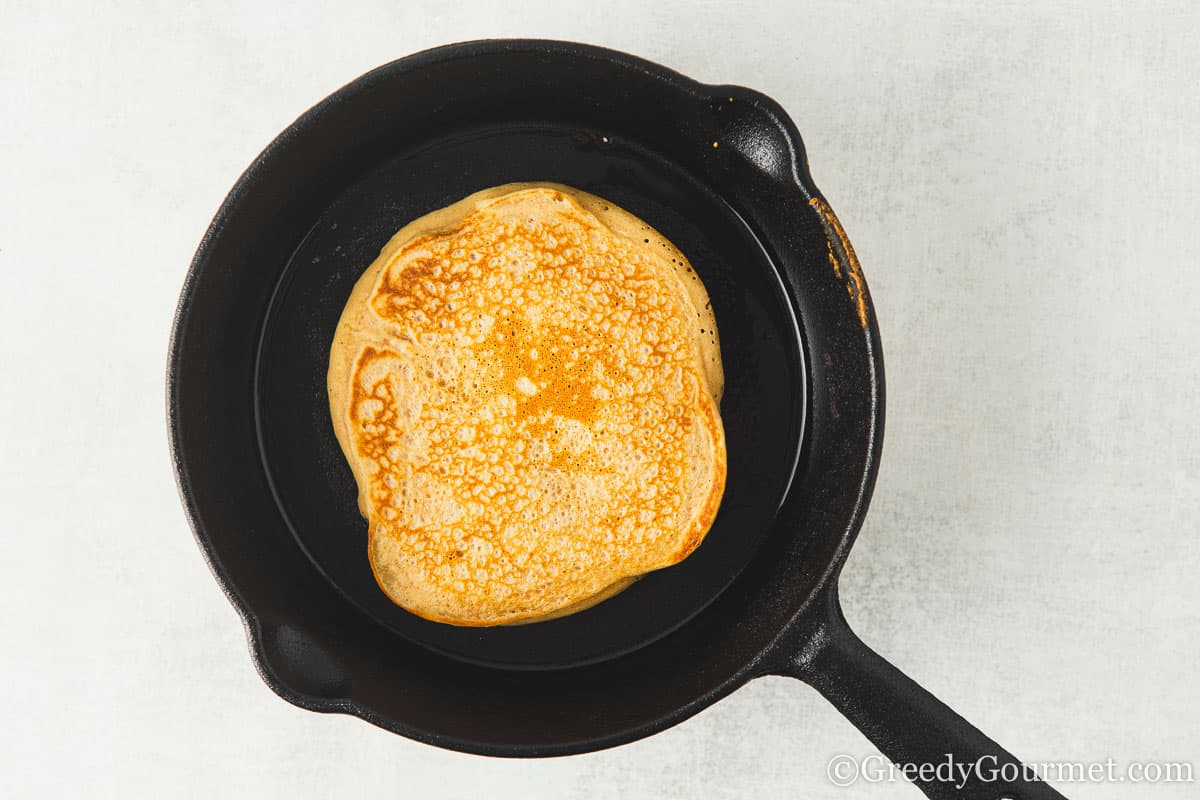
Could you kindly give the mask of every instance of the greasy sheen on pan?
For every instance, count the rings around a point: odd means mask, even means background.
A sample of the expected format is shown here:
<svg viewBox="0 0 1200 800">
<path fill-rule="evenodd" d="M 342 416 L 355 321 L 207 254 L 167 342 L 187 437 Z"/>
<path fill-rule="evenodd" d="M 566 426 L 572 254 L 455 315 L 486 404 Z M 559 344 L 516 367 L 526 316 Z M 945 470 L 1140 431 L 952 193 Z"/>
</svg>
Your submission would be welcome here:
<svg viewBox="0 0 1200 800">
<path fill-rule="evenodd" d="M 724 381 L 715 321 L 705 289 L 683 255 L 651 227 L 608 201 L 560 184 L 528 183 L 487 189 L 414 221 L 397 232 L 357 283 L 344 309 L 331 346 L 328 389 L 333 428 L 358 484 L 360 511 L 368 519 L 370 564 L 381 589 L 398 605 L 426 619 L 459 625 L 482 626 L 537 621 L 581 610 L 620 591 L 642 574 L 678 563 L 699 545 L 715 518 L 725 484 L 727 454 L 718 407 Z"/>
</svg>

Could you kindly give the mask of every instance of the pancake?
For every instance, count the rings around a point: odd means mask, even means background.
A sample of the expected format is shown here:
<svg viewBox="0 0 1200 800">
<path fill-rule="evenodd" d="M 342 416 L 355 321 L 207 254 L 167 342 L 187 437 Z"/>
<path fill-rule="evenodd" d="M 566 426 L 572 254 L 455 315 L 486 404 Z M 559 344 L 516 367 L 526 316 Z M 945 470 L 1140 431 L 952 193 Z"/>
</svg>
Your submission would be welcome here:
<svg viewBox="0 0 1200 800">
<path fill-rule="evenodd" d="M 642 221 L 607 201 L 564 185 L 510 184 L 485 190 L 404 226 L 359 279 L 346 305 L 331 346 L 328 391 L 333 428 L 357 482 L 359 509 L 368 522 L 368 557 L 378 584 L 393 602 L 423 618 L 458 625 L 482 626 L 536 621 L 573 613 L 618 593 L 640 575 L 678 563 L 699 546 L 715 517 L 725 485 L 726 455 L 719 405 L 724 380 L 715 321 L 704 286 L 678 249 Z"/>
</svg>

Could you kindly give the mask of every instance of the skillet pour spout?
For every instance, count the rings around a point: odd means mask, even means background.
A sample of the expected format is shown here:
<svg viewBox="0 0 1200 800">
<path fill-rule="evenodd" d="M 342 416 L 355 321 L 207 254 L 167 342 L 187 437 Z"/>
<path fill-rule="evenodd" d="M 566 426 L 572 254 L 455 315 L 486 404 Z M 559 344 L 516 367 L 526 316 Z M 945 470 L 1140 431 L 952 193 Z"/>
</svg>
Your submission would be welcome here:
<svg viewBox="0 0 1200 800">
<path fill-rule="evenodd" d="M 878 467 L 883 428 L 884 382 L 879 331 L 862 270 L 841 225 L 810 177 L 803 142 L 790 118 L 775 101 L 746 88 L 702 84 L 638 57 L 574 42 L 498 39 L 439 47 L 389 63 L 351 82 L 303 114 L 260 154 L 233 187 L 196 252 L 176 312 L 167 378 L 169 430 L 179 489 L 201 551 L 247 627 L 253 659 L 268 686 L 303 709 L 351 714 L 404 736 L 460 751 L 512 757 L 567 755 L 626 743 L 679 723 L 759 675 L 792 675 L 814 686 L 890 758 L 901 764 L 983 764 L 967 781 L 915 781 L 930 798 L 1047 800 L 1062 797 L 1008 753 L 863 644 L 847 626 L 838 604 L 837 576 L 863 520 Z M 608 199 L 651 224 L 683 250 L 711 295 L 724 355 L 728 479 L 724 501 L 704 544 L 682 564 L 648 575 L 614 598 L 570 617 L 524 626 L 470 630 L 421 620 L 386 600 L 370 573 L 353 480 L 332 432 L 324 386 L 333 330 L 355 280 L 401 225 L 485 187 L 520 181 L 562 182 Z"/>
</svg>

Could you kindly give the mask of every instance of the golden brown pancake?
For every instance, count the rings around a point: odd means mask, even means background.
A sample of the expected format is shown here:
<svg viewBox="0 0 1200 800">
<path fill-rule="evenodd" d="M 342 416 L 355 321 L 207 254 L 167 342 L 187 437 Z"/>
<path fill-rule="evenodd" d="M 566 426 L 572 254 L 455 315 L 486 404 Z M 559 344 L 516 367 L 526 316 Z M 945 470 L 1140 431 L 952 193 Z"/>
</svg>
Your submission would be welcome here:
<svg viewBox="0 0 1200 800">
<path fill-rule="evenodd" d="M 724 382 L 715 322 L 704 287 L 678 249 L 640 220 L 601 198 L 557 184 L 509 184 L 480 192 L 401 228 L 358 281 L 345 307 L 331 347 L 328 390 L 334 430 L 359 485 L 359 508 L 369 522 L 369 559 L 380 588 L 398 605 L 429 620 L 480 626 L 539 620 L 577 611 L 615 594 L 641 575 L 682 561 L 699 545 L 715 518 L 725 483 L 726 453 L 718 405 Z"/>
</svg>

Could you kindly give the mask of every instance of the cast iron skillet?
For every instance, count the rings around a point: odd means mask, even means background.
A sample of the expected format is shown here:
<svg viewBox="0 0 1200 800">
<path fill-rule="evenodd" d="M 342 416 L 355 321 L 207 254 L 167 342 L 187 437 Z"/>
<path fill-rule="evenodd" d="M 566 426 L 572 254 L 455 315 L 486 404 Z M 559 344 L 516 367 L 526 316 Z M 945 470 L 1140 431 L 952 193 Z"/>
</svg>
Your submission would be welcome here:
<svg viewBox="0 0 1200 800">
<path fill-rule="evenodd" d="M 1018 761 L 864 645 L 847 627 L 838 603 L 837 578 L 863 517 L 876 474 L 883 424 L 883 374 L 878 330 L 861 271 L 841 227 L 810 179 L 800 135 L 775 101 L 741 87 L 704 85 L 631 55 L 554 41 L 495 40 L 464 43 L 419 53 L 374 70 L 317 104 L 272 142 L 236 183 L 199 247 L 178 304 L 168 375 L 169 426 L 181 493 L 210 566 L 246 623 L 255 664 L 271 689 L 307 709 L 349 713 L 402 735 L 447 748 L 500 756 L 546 756 L 584 752 L 628 742 L 674 725 L 761 674 L 792 675 L 815 686 L 889 757 L 901 763 L 983 762 L 962 791 L 936 777 L 917 781 L 929 797 L 1060 798 L 1032 776 L 1013 776 Z M 353 283 L 390 235 L 407 221 L 487 186 L 524 180 L 557 180 L 605 197 L 652 223 L 687 254 L 712 296 L 728 374 L 722 413 L 727 429 L 730 480 L 718 518 L 702 547 L 680 566 L 652 574 L 609 602 L 559 621 L 516 627 L 470 630 L 423 621 L 392 605 L 377 588 L 366 563 L 366 528 L 356 509 L 353 479 L 330 430 L 324 380 L 333 329 Z"/>
</svg>

